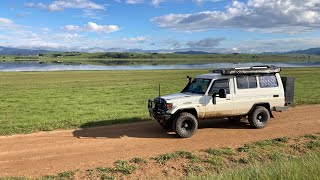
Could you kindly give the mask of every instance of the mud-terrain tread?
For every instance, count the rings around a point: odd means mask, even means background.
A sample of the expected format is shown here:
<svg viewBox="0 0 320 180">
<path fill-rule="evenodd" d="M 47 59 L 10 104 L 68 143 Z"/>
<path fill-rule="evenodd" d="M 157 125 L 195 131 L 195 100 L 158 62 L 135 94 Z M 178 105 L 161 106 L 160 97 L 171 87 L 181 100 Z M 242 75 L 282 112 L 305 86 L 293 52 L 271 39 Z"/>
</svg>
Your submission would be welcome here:
<svg viewBox="0 0 320 180">
<path fill-rule="evenodd" d="M 264 128 L 268 123 L 270 119 L 270 113 L 268 109 L 262 106 L 258 106 L 249 114 L 248 118 L 249 124 L 253 127 L 259 129 Z M 263 118 L 265 118 L 264 122 L 259 122 L 258 117 L 258 116 L 261 112 L 265 117 Z"/>
<path fill-rule="evenodd" d="M 198 123 L 197 118 L 193 115 L 189 113 L 185 112 L 181 112 L 176 118 L 173 124 L 173 126 L 174 130 L 179 137 L 184 138 L 188 138 L 195 134 L 198 128 Z M 188 118 L 193 123 L 193 127 L 191 131 L 184 131 L 181 127 L 181 123 Z M 179 127 L 181 128 L 178 128 Z"/>
</svg>

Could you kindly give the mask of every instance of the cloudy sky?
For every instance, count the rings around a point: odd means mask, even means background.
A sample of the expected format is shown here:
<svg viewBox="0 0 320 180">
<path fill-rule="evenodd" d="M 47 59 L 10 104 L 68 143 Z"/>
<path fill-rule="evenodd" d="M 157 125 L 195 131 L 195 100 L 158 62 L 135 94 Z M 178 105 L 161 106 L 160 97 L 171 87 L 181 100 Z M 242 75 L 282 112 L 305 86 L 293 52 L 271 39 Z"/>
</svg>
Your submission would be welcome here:
<svg viewBox="0 0 320 180">
<path fill-rule="evenodd" d="M 314 0 L 194 0 L 0 0 L 0 46 L 25 48 L 57 50 L 90 50 L 94 51 L 112 48 L 119 49 L 131 49 L 160 50 L 166 52 L 181 50 L 201 50 L 211 52 L 242 52 L 249 53 L 275 51 L 283 51 L 320 47 L 320 0 Z"/>
</svg>

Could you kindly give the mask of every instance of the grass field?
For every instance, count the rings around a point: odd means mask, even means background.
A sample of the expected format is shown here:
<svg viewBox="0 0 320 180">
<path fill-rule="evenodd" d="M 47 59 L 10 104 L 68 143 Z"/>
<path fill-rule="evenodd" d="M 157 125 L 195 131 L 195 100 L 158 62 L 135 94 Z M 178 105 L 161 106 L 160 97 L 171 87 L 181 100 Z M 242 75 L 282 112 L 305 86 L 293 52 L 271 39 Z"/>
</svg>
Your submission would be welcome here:
<svg viewBox="0 0 320 180">
<path fill-rule="evenodd" d="M 266 63 L 271 62 L 320 62 L 320 56 L 318 55 L 285 54 L 281 55 L 245 54 L 187 54 L 163 53 L 158 54 L 146 53 L 78 53 L 76 52 L 72 53 L 52 53 L 46 54 L 39 56 L 30 56 L 0 55 L 0 62 L 38 62 L 50 64 L 52 63 L 71 64 L 84 64 L 107 65 L 132 65 L 151 64 L 155 65 L 162 64 L 181 64 L 214 63 L 218 63 L 222 62 L 225 63 L 230 62 L 234 63 L 255 62 L 262 62 Z"/>
<path fill-rule="evenodd" d="M 179 92 L 184 87 L 187 82 L 186 75 L 194 76 L 197 74 L 209 72 L 206 70 L 163 70 L 161 71 L 90 71 L 50 72 L 38 72 L 0 73 L 0 135 L 4 135 L 61 129 L 105 125 L 116 123 L 148 119 L 147 100 L 158 95 L 158 84 L 161 83 L 162 94 L 167 94 Z M 319 82 L 320 72 L 320 68 L 297 68 L 293 69 L 285 69 L 282 73 L 283 76 L 292 76 L 296 77 L 296 94 L 295 99 L 297 105 L 304 104 L 311 104 L 320 103 L 320 86 Z"/>
</svg>

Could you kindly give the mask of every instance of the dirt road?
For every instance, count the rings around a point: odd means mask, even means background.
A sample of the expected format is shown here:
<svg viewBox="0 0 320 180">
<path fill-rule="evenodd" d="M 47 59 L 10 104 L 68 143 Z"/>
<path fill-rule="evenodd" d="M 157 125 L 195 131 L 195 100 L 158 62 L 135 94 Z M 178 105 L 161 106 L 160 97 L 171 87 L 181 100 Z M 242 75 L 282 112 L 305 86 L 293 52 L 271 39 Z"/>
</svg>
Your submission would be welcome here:
<svg viewBox="0 0 320 180">
<path fill-rule="evenodd" d="M 246 122 L 233 123 L 223 119 L 219 120 L 208 120 L 200 122 L 198 131 L 192 138 L 186 139 L 176 138 L 175 134 L 165 133 L 156 122 L 152 121 L 129 124 L 97 128 L 47 132 L 25 135 L 18 135 L 6 137 L 0 137 L 0 177 L 9 176 L 16 176 L 39 177 L 44 175 L 53 174 L 69 170 L 86 169 L 101 166 L 107 166 L 119 159 L 123 159 L 128 160 L 133 157 L 137 156 L 146 157 L 155 156 L 159 154 L 182 149 L 192 151 L 211 147 L 232 146 L 236 146 L 253 141 L 284 136 L 293 136 L 316 132 L 320 132 L 320 105 L 313 105 L 311 106 L 300 106 L 281 113 L 275 113 L 275 118 L 271 120 L 267 127 L 259 130 L 250 128 Z"/>
</svg>

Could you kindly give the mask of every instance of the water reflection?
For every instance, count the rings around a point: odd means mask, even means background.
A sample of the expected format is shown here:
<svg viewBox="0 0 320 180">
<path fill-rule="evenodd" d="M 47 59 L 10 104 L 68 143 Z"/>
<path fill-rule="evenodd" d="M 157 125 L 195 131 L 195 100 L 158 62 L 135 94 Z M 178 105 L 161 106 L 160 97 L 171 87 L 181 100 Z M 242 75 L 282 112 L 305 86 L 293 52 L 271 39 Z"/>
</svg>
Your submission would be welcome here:
<svg viewBox="0 0 320 180">
<path fill-rule="evenodd" d="M 65 65 L 61 64 L 57 65 L 53 64 L 26 63 L 25 63 L 0 63 L 0 72 L 6 72 L 39 71 L 71 71 L 94 70 L 148 70 L 183 69 L 205 69 L 222 68 L 245 67 L 261 65 L 265 65 L 267 63 L 237 63 L 239 64 L 231 63 L 221 63 L 199 64 L 188 64 L 166 65 L 150 65 L 128 66 L 110 66 L 88 65 Z M 320 67 L 320 62 L 307 62 L 305 63 L 268 63 L 268 65 L 274 65 L 280 67 Z"/>
</svg>

